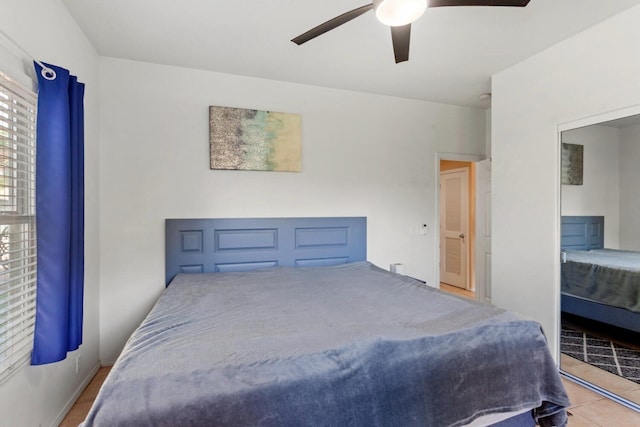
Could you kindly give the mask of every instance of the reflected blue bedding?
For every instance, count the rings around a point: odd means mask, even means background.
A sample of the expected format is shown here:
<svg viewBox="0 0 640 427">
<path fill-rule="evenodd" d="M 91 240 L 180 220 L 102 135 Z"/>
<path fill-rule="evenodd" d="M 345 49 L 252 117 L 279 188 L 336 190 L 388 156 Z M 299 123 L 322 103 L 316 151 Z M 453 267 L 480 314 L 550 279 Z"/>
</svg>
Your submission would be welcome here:
<svg viewBox="0 0 640 427">
<path fill-rule="evenodd" d="M 561 275 L 561 289 L 564 293 L 640 313 L 640 252 L 609 249 L 600 249 L 596 250 L 584 251 L 571 250 L 567 251 L 567 262 L 562 264 Z"/>
<path fill-rule="evenodd" d="M 313 268 L 276 268 L 250 272 L 180 275 L 175 278 L 138 329 L 133 333 L 102 387 L 83 426 L 462 426 L 484 414 L 535 408 L 534 414 L 541 426 L 565 426 L 569 402 L 538 323 L 520 319 L 502 309 L 444 294 L 408 277 L 392 274 L 365 261 L 337 266 Z"/>
</svg>

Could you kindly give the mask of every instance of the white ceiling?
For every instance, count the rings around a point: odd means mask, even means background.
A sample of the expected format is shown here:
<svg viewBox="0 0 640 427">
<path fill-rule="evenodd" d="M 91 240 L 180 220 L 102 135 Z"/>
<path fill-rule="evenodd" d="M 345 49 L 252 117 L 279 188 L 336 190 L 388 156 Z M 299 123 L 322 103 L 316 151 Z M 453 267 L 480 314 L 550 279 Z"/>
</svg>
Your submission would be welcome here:
<svg viewBox="0 0 640 427">
<path fill-rule="evenodd" d="M 429 9 L 412 27 L 410 61 L 395 65 L 389 28 L 378 22 L 372 11 L 299 47 L 291 42 L 292 38 L 333 17 L 371 2 L 367 0 L 325 0 L 319 1 L 283 0 L 62 0 L 95 47 L 100 55 L 234 74 L 468 106 L 487 107 L 486 103 L 477 99 L 480 94 L 490 91 L 490 76 L 564 39 L 637 4 L 640 0 L 532 0 L 526 8 L 496 7 L 451 7 Z"/>
</svg>

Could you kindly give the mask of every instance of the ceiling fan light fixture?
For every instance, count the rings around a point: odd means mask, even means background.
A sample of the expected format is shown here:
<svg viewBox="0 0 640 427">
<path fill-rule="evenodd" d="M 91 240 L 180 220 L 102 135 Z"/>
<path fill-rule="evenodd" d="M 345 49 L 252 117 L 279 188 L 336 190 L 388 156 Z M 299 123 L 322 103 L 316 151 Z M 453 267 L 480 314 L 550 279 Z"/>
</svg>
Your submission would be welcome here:
<svg viewBox="0 0 640 427">
<path fill-rule="evenodd" d="M 384 0 L 378 4 L 375 11 L 377 19 L 384 24 L 390 26 L 403 26 L 412 23 L 423 15 L 427 8 L 427 0 Z"/>
</svg>

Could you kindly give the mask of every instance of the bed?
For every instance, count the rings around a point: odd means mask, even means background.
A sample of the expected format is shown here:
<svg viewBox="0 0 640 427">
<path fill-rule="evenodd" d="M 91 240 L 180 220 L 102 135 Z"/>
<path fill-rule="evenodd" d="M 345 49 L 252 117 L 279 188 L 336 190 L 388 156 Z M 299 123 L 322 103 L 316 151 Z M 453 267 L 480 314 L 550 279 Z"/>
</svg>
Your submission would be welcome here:
<svg viewBox="0 0 640 427">
<path fill-rule="evenodd" d="M 415 426 L 470 426 L 493 425 L 503 427 L 565 425 L 568 399 L 539 324 L 493 306 L 443 293 L 415 279 L 383 270 L 366 261 L 366 217 L 338 218 L 187 219 L 166 221 L 166 288 L 145 320 L 133 333 L 105 381 L 83 425 L 90 426 Z"/>
<path fill-rule="evenodd" d="M 563 261 L 561 269 L 561 306 L 563 312 L 633 331 L 640 332 L 640 252 L 604 248 L 604 216 L 563 216 L 561 245 Z"/>
</svg>

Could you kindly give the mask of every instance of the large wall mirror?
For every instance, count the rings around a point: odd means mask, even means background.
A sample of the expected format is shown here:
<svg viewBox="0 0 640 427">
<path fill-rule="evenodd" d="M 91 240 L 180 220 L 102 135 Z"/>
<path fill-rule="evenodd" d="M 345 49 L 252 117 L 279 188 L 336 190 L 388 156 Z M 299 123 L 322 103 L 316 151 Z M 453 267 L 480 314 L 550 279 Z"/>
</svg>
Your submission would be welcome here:
<svg viewBox="0 0 640 427">
<path fill-rule="evenodd" d="M 575 379 L 629 406 L 640 409 L 640 114 L 564 131 L 561 135 L 562 170 L 561 203 L 562 256 L 561 273 L 561 369 Z"/>
</svg>

